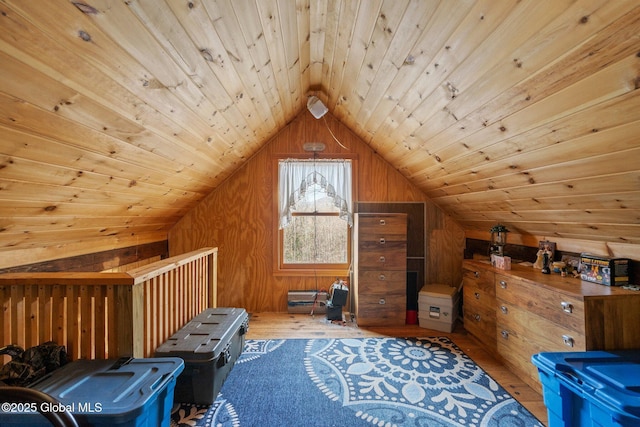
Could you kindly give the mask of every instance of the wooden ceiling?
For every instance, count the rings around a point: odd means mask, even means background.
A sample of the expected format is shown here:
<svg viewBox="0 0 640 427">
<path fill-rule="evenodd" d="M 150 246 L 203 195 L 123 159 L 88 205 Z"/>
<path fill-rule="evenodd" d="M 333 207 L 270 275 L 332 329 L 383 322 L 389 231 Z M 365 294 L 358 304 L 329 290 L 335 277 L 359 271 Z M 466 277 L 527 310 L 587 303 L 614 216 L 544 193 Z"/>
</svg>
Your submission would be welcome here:
<svg viewBox="0 0 640 427">
<path fill-rule="evenodd" d="M 339 119 L 460 223 L 469 236 L 485 236 L 491 226 L 500 221 L 517 234 L 605 242 L 611 245 L 640 245 L 640 6 L 636 0 L 131 0 L 44 1 L 0 0 L 0 240 L 1 266 L 163 240 L 174 223 L 305 108 L 308 95 L 317 95 Z"/>
</svg>

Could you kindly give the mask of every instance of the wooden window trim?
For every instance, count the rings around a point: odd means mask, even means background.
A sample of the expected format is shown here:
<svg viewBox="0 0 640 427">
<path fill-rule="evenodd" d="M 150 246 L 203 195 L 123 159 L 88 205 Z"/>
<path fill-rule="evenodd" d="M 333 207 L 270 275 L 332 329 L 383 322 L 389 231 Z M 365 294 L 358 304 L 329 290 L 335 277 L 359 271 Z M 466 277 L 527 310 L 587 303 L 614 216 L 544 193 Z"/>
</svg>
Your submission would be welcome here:
<svg viewBox="0 0 640 427">
<path fill-rule="evenodd" d="M 286 159 L 292 159 L 309 160 L 314 159 L 312 153 L 297 153 L 295 154 L 274 154 L 272 157 L 272 181 L 274 197 L 273 198 L 273 249 L 272 253 L 273 263 L 273 270 L 272 272 L 274 276 L 307 276 L 338 277 L 347 277 L 351 266 L 352 255 L 353 227 L 349 230 L 348 243 L 348 263 L 344 265 L 327 264 L 323 265 L 309 264 L 300 264 L 293 267 L 282 267 L 280 244 L 282 240 L 282 230 L 279 229 L 278 195 L 278 161 Z M 353 205 L 355 210 L 357 195 L 357 160 L 358 156 L 354 154 L 327 154 L 317 153 L 317 159 L 347 159 L 352 161 L 352 185 Z"/>
</svg>

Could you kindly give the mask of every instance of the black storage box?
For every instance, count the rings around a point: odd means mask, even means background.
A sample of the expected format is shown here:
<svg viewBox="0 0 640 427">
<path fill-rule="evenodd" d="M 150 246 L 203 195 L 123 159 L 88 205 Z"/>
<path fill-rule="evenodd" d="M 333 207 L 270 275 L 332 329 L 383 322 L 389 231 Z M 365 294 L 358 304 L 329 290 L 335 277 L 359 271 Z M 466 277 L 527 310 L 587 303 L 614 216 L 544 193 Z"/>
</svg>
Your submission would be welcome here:
<svg viewBox="0 0 640 427">
<path fill-rule="evenodd" d="M 174 401 L 179 402 L 202 404 L 213 404 L 223 384 L 235 362 L 242 352 L 245 344 L 245 334 L 248 329 L 248 315 L 245 309 L 239 308 L 212 308 L 204 311 L 195 317 L 157 349 L 155 353 L 155 357 L 179 357 L 184 360 L 185 366 L 183 373 L 178 377 L 174 395 Z"/>
<path fill-rule="evenodd" d="M 342 315 L 343 306 L 341 305 L 336 305 L 328 304 L 327 307 L 327 313 L 326 311 L 327 320 L 334 321 L 332 320 L 342 321 L 343 319 L 343 313 Z"/>
<path fill-rule="evenodd" d="M 329 303 L 335 306 L 342 306 L 347 305 L 348 288 L 341 283 L 339 284 L 333 284 L 331 288 L 331 297 Z"/>
</svg>

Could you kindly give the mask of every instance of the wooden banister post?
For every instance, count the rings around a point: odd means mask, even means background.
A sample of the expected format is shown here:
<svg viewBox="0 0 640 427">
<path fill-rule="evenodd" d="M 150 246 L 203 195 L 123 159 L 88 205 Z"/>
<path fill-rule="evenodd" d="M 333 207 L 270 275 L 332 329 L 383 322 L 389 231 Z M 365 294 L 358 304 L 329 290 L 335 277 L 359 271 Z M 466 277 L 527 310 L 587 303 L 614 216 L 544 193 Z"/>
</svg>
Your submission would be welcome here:
<svg viewBox="0 0 640 427">
<path fill-rule="evenodd" d="M 208 304 L 210 308 L 217 308 L 217 263 L 218 249 L 214 248 L 212 252 L 208 257 L 208 264 L 209 268 L 208 275 L 208 289 L 209 299 Z"/>
<path fill-rule="evenodd" d="M 110 329 L 110 333 L 114 333 L 117 344 L 117 348 L 112 353 L 112 349 L 109 349 L 109 357 L 133 356 L 134 352 L 132 328 L 133 323 L 133 303 L 132 286 L 114 286 L 115 302 L 114 312 L 116 317 L 114 323 L 114 327 Z"/>
<path fill-rule="evenodd" d="M 137 283 L 132 286 L 132 343 L 133 357 L 138 358 L 151 357 L 156 349 L 145 349 L 145 334 L 144 315 L 145 305 L 144 282 L 140 283 Z"/>
</svg>

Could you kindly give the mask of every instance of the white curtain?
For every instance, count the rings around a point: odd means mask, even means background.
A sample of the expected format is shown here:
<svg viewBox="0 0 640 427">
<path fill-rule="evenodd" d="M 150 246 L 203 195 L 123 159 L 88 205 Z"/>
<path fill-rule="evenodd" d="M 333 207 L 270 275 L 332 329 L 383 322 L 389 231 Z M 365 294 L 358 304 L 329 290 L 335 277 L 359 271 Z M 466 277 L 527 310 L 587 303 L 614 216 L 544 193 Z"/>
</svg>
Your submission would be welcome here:
<svg viewBox="0 0 640 427">
<path fill-rule="evenodd" d="M 346 160 L 289 160 L 280 160 L 279 165 L 279 227 L 284 229 L 291 221 L 292 211 L 297 201 L 304 197 L 307 186 L 316 183 L 326 192 L 328 196 L 333 198 L 335 206 L 340 209 L 340 218 L 348 222 L 349 226 L 353 226 L 352 203 L 352 190 L 351 179 L 352 173 L 351 162 Z"/>
</svg>

